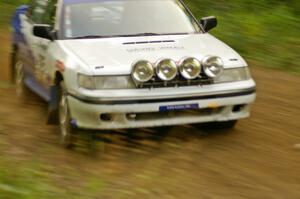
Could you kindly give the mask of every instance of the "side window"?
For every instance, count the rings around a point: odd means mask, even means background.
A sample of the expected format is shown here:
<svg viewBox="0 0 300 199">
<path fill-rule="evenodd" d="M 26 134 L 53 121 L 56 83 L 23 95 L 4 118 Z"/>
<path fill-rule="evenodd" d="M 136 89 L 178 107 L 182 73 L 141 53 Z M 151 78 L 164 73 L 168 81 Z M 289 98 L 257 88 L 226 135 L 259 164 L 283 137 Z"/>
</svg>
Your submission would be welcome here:
<svg viewBox="0 0 300 199">
<path fill-rule="evenodd" d="M 34 9 L 36 0 L 31 0 L 29 3 L 29 7 L 26 14 L 27 16 L 27 17 L 31 18 L 33 10 Z"/>
<path fill-rule="evenodd" d="M 50 0 L 47 7 L 45 14 L 43 18 L 43 22 L 44 24 L 48 24 L 52 26 L 54 26 L 56 14 L 57 2 L 57 0 Z"/>
<path fill-rule="evenodd" d="M 31 0 L 28 11 L 27 10 L 27 15 L 32 22 L 38 24 L 45 24 L 54 25 L 56 12 L 57 2 L 57 0 Z"/>
<path fill-rule="evenodd" d="M 31 3 L 30 8 L 27 15 L 34 23 L 39 24 L 43 23 L 43 19 L 46 12 L 46 11 L 48 4 L 48 0 L 33 0 Z"/>
</svg>

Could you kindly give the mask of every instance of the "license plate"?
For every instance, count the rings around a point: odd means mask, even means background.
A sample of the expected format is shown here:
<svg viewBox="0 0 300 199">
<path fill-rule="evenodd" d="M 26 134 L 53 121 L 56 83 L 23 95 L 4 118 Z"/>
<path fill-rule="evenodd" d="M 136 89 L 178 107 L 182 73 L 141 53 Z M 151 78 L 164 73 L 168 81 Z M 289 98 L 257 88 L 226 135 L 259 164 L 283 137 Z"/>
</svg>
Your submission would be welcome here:
<svg viewBox="0 0 300 199">
<path fill-rule="evenodd" d="M 184 104 L 182 105 L 172 105 L 164 106 L 160 106 L 159 109 L 160 112 L 164 112 L 178 110 L 186 110 L 199 109 L 199 104 Z"/>
</svg>

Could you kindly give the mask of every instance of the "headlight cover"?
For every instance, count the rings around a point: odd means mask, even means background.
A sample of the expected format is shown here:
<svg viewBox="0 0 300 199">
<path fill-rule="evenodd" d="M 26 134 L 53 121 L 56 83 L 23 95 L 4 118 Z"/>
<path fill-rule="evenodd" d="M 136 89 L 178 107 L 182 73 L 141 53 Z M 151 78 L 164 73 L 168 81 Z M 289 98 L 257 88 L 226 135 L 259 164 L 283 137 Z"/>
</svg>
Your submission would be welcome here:
<svg viewBox="0 0 300 199">
<path fill-rule="evenodd" d="M 189 80 L 195 79 L 196 78 L 200 75 L 202 67 L 201 66 L 201 62 L 194 58 L 185 58 L 180 62 L 179 69 L 181 75 L 185 78 Z"/>
<path fill-rule="evenodd" d="M 142 60 L 137 62 L 133 65 L 133 69 L 132 76 L 134 80 L 135 81 L 139 83 L 143 83 L 149 81 L 154 75 L 154 69 L 153 65 L 149 62 L 144 60 Z"/>
<path fill-rule="evenodd" d="M 202 60 L 202 64 L 204 72 L 207 76 L 211 78 L 215 78 L 221 75 L 223 71 L 223 68 L 224 64 L 221 58 L 217 56 L 207 56 Z"/>
<path fill-rule="evenodd" d="M 78 83 L 79 87 L 91 90 L 95 90 L 108 89 L 106 90 L 113 89 L 131 89 L 135 88 L 135 86 L 130 76 L 91 76 L 79 74 L 78 77 Z"/>
<path fill-rule="evenodd" d="M 178 72 L 177 66 L 175 62 L 173 60 L 169 59 L 164 59 L 160 61 L 156 64 L 156 73 L 159 78 L 164 81 L 169 81 L 173 80 L 176 76 Z"/>
<path fill-rule="evenodd" d="M 94 78 L 93 76 L 84 75 L 82 74 L 78 74 L 78 83 L 79 87 L 91 90 L 95 89 L 95 85 Z"/>
<path fill-rule="evenodd" d="M 250 72 L 248 67 L 239 67 L 241 68 L 236 68 L 224 69 L 223 74 L 219 76 L 214 79 L 214 82 L 217 83 L 226 83 L 230 82 L 243 81 L 251 79 L 251 77 Z"/>
</svg>

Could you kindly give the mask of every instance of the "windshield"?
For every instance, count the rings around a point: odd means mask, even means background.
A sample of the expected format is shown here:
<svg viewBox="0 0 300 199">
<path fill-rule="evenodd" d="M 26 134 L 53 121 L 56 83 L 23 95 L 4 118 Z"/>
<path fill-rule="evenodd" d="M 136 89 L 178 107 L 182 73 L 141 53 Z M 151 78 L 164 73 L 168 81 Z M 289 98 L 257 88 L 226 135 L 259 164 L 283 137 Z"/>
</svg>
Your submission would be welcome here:
<svg viewBox="0 0 300 199">
<path fill-rule="evenodd" d="M 200 28 L 195 20 L 178 0 L 113 0 L 104 0 L 75 1 L 69 0 L 69 3 L 66 3 L 63 10 L 62 33 L 64 38 L 81 38 L 86 37 L 90 38 L 97 37 L 128 36 L 151 35 L 174 34 L 179 34 L 196 33 L 200 32 Z"/>
</svg>

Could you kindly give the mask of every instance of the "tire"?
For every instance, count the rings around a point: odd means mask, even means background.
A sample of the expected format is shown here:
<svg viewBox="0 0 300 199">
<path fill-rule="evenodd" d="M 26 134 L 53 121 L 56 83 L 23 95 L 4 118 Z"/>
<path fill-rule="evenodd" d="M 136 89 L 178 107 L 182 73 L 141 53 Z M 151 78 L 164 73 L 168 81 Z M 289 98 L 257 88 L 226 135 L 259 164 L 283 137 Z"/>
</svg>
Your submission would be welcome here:
<svg viewBox="0 0 300 199">
<path fill-rule="evenodd" d="M 60 145 L 61 145 L 66 148 L 70 148 L 75 145 L 74 144 L 77 132 L 77 128 L 76 130 L 71 124 L 71 118 L 69 108 L 68 106 L 67 95 L 65 91 L 65 88 L 63 80 L 61 83 L 60 81 L 59 95 L 58 114 L 59 125 L 60 133 L 60 137 L 59 141 Z"/>
<path fill-rule="evenodd" d="M 231 120 L 231 121 L 215 122 L 205 123 L 196 125 L 198 126 L 198 127 L 203 129 L 210 130 L 229 130 L 234 128 L 238 121 L 236 120 Z"/>
</svg>

